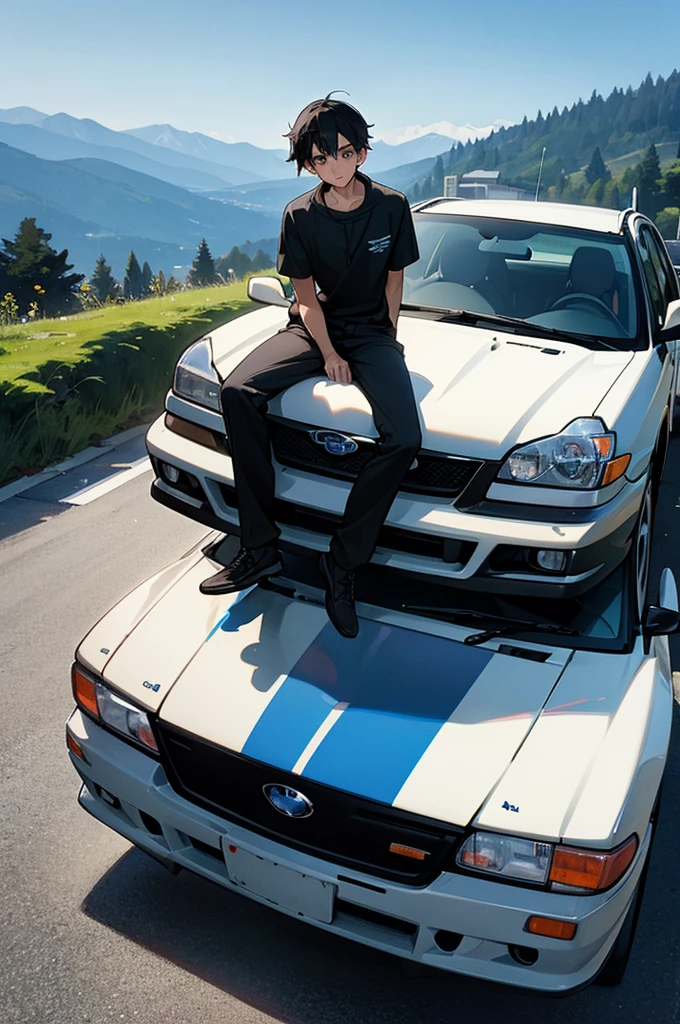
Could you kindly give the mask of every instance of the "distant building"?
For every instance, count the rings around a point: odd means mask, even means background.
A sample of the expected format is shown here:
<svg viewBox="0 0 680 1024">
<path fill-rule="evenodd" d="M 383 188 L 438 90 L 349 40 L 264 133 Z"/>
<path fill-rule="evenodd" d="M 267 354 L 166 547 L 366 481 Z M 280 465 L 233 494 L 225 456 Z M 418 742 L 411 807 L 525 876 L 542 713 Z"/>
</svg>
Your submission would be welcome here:
<svg viewBox="0 0 680 1024">
<path fill-rule="evenodd" d="M 535 197 L 526 190 L 506 185 L 500 183 L 500 172 L 479 169 L 460 176 L 452 175 L 444 177 L 444 197 L 471 199 L 531 200 Z"/>
</svg>

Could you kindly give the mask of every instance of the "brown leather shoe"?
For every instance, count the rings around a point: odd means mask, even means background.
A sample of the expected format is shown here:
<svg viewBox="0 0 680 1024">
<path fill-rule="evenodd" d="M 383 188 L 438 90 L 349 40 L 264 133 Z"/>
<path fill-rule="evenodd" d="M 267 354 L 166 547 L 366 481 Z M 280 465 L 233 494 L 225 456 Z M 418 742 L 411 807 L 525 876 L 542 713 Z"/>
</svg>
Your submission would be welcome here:
<svg viewBox="0 0 680 1024">
<path fill-rule="evenodd" d="M 212 576 L 200 583 L 199 588 L 200 592 L 207 595 L 219 595 L 238 591 L 248 588 L 262 579 L 280 572 L 283 566 L 278 549 L 274 545 L 261 548 L 251 549 L 242 547 L 229 564 Z"/>
</svg>

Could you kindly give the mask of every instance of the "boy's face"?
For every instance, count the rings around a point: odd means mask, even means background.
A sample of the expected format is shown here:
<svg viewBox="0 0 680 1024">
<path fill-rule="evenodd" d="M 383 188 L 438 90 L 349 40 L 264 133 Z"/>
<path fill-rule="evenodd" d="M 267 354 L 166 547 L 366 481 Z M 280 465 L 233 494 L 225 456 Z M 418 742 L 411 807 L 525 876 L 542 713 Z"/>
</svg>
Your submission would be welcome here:
<svg viewBox="0 0 680 1024">
<path fill-rule="evenodd" d="M 367 149 L 356 150 L 342 134 L 338 134 L 337 147 L 337 153 L 335 158 L 321 152 L 314 142 L 312 149 L 312 159 L 306 163 L 306 169 L 316 174 L 326 183 L 337 188 L 345 187 L 352 179 L 357 169 L 366 160 Z"/>
</svg>

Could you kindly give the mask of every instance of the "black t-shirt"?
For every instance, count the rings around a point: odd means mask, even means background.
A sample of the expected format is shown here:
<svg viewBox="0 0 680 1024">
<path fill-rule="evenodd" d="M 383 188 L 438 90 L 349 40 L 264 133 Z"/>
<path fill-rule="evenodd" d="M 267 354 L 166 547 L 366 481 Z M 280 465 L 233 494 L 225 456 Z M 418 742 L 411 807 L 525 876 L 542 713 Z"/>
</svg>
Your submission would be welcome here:
<svg viewBox="0 0 680 1024">
<path fill-rule="evenodd" d="M 327 320 L 337 322 L 389 325 L 389 312 L 385 293 L 388 271 L 401 270 L 420 258 L 408 200 L 402 193 L 380 184 L 357 172 L 357 178 L 365 185 L 366 193 L 360 208 L 347 212 L 332 210 L 324 204 L 323 195 L 326 190 L 322 183 L 315 189 L 298 197 L 286 206 L 283 215 L 277 266 L 279 273 L 292 278 L 313 278 L 326 298 L 321 304 Z"/>
</svg>

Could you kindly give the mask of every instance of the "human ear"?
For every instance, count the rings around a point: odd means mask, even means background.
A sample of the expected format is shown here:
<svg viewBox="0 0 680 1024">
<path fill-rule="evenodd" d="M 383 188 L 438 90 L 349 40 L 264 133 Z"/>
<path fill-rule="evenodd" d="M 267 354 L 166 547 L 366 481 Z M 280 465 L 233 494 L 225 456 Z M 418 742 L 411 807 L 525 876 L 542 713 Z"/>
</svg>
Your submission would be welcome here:
<svg viewBox="0 0 680 1024">
<path fill-rule="evenodd" d="M 316 169 L 310 161 L 306 161 L 304 165 L 305 169 L 311 173 L 315 175 L 317 175 L 317 173 Z"/>
<path fill-rule="evenodd" d="M 367 156 L 367 148 L 362 148 L 358 151 L 357 160 L 357 167 L 363 164 Z"/>
</svg>

